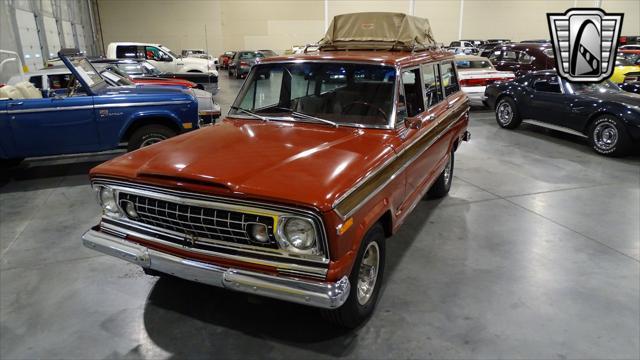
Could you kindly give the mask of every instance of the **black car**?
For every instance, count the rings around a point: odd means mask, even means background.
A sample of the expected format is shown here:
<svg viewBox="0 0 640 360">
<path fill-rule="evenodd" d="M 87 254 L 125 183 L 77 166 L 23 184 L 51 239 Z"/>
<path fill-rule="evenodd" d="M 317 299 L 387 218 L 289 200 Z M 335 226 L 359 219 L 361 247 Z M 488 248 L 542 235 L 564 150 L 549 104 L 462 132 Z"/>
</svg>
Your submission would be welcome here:
<svg viewBox="0 0 640 360">
<path fill-rule="evenodd" d="M 545 70 L 530 73 L 512 81 L 488 85 L 485 91 L 486 105 L 495 108 L 497 122 L 502 128 L 513 129 L 517 127 L 523 122 L 573 134 L 587 138 L 595 151 L 603 155 L 620 156 L 640 147 L 640 95 L 622 91 L 618 86 L 607 80 L 597 84 L 572 83 L 560 78 L 554 70 Z"/>
</svg>

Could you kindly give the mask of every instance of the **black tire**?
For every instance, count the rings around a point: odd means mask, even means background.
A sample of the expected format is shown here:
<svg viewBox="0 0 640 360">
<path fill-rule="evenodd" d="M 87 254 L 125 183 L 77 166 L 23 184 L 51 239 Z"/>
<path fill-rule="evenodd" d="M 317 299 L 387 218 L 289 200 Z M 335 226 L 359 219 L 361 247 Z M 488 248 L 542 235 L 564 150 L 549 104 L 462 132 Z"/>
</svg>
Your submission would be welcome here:
<svg viewBox="0 0 640 360">
<path fill-rule="evenodd" d="M 166 126 L 157 124 L 145 125 L 134 131 L 128 142 L 127 151 L 133 151 L 138 149 L 169 138 L 178 135 L 176 131 Z"/>
<path fill-rule="evenodd" d="M 496 120 L 499 126 L 503 128 L 510 129 L 515 129 L 521 124 L 522 120 L 519 113 L 516 105 L 514 101 L 511 97 L 506 96 L 498 100 L 495 108 Z"/>
<path fill-rule="evenodd" d="M 596 119 L 590 126 L 588 135 L 590 144 L 594 151 L 599 154 L 614 157 L 627 155 L 631 147 L 631 141 L 624 125 L 619 119 L 611 115 L 602 115 Z"/>
<path fill-rule="evenodd" d="M 434 183 L 429 190 L 427 194 L 429 198 L 441 198 L 447 195 L 450 189 L 453 180 L 454 162 L 455 158 L 454 156 L 454 152 L 451 152 L 447 164 L 441 173 L 438 178 Z"/>
<path fill-rule="evenodd" d="M 330 310 L 322 310 L 323 317 L 330 322 L 345 328 L 355 328 L 364 322 L 372 313 L 377 302 L 382 283 L 385 265 L 385 236 L 382 224 L 378 223 L 367 232 L 363 239 L 355 262 L 349 278 L 351 289 L 348 297 L 345 303 L 339 308 Z M 378 248 L 378 266 L 372 291 L 366 300 L 362 305 L 358 295 L 358 280 L 362 263 L 366 251 L 372 243 L 371 248 Z"/>
</svg>

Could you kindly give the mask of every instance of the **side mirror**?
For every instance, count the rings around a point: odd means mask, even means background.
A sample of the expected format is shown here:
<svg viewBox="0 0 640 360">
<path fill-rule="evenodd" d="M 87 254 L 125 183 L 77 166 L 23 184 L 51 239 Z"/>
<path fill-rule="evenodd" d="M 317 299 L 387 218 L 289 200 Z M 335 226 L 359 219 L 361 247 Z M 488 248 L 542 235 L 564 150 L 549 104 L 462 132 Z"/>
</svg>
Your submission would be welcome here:
<svg viewBox="0 0 640 360">
<path fill-rule="evenodd" d="M 422 126 L 422 122 L 419 118 L 415 117 L 406 117 L 404 120 L 405 126 L 410 129 L 420 129 Z"/>
</svg>

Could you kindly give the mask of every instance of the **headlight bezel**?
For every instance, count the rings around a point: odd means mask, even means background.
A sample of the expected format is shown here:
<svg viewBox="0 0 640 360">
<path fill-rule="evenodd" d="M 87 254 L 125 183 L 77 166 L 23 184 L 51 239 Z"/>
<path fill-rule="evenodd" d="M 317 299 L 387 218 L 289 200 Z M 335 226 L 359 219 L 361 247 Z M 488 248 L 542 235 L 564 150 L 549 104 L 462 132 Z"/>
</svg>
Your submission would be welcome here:
<svg viewBox="0 0 640 360">
<path fill-rule="evenodd" d="M 275 235 L 280 249 L 294 254 L 318 256 L 324 256 L 324 253 L 321 248 L 320 233 L 316 222 L 312 219 L 307 217 L 287 214 L 279 217 Z M 298 220 L 308 223 L 313 230 L 313 243 L 309 248 L 301 249 L 293 245 L 293 243 L 286 234 L 286 224 L 292 220 Z"/>
<path fill-rule="evenodd" d="M 103 185 L 94 185 L 94 191 L 96 191 L 96 195 L 98 203 L 102 209 L 103 215 L 118 218 L 125 216 L 123 211 L 118 203 L 118 196 L 117 191 L 111 187 Z M 106 200 L 103 198 L 103 194 L 111 196 L 111 199 Z M 109 201 L 112 201 L 112 204 L 108 204 Z"/>
</svg>

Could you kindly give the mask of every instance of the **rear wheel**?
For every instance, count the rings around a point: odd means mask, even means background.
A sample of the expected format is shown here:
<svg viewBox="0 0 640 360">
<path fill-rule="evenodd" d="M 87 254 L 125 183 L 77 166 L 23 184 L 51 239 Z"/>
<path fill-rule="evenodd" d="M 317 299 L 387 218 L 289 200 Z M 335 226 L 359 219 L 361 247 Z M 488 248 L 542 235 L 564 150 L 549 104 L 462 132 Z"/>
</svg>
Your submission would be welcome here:
<svg viewBox="0 0 640 360">
<path fill-rule="evenodd" d="M 589 136 L 589 141 L 593 149 L 600 154 L 610 156 L 621 156 L 626 155 L 630 147 L 630 140 L 623 123 L 615 117 L 610 115 L 605 115 L 596 119 L 590 127 Z"/>
<path fill-rule="evenodd" d="M 454 152 L 451 152 L 450 156 L 444 169 L 436 181 L 428 191 L 428 196 L 431 198 L 440 198 L 446 196 L 450 190 L 453 178 L 454 160 Z"/>
<path fill-rule="evenodd" d="M 496 120 L 499 126 L 503 128 L 512 129 L 516 128 L 521 124 L 522 120 L 517 110 L 516 104 L 512 98 L 508 97 L 502 97 L 498 102 L 495 109 L 496 113 Z"/>
<path fill-rule="evenodd" d="M 382 282 L 385 264 L 385 238 L 384 231 L 381 224 L 377 223 L 374 227 L 369 230 L 363 239 L 355 262 L 349 278 L 351 286 L 351 290 L 345 303 L 339 308 L 331 310 L 324 310 L 323 315 L 327 320 L 338 325 L 349 328 L 355 328 L 366 320 L 371 314 L 376 305 Z"/>
<path fill-rule="evenodd" d="M 132 151 L 148 146 L 177 135 L 176 131 L 166 126 L 157 124 L 146 125 L 134 131 L 129 140 L 128 144 L 127 151 Z"/>
</svg>

